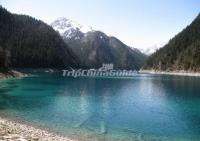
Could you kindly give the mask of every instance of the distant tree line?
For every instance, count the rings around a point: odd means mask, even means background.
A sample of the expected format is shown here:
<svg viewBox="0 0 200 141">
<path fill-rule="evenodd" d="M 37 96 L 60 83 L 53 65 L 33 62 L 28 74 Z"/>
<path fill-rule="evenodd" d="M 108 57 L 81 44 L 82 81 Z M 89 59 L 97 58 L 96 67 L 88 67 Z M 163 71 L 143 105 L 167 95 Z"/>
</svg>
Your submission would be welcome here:
<svg viewBox="0 0 200 141">
<path fill-rule="evenodd" d="M 10 52 L 7 50 L 1 47 L 0 48 L 0 67 L 8 68 L 10 63 L 9 60 L 10 62 Z"/>
</svg>

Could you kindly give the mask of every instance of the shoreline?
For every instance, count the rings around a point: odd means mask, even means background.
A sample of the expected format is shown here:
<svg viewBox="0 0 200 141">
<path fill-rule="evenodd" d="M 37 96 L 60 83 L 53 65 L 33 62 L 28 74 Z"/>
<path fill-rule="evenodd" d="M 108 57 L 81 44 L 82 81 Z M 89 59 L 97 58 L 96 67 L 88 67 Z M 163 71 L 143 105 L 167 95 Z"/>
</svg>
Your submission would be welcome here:
<svg viewBox="0 0 200 141">
<path fill-rule="evenodd" d="M 0 141 L 56 141 L 60 140 L 65 141 L 75 141 L 73 138 L 73 140 L 68 138 L 68 137 L 61 135 L 57 133 L 52 132 L 48 130 L 43 129 L 38 127 L 32 126 L 32 125 L 17 121 L 11 118 L 5 117 L 7 116 L 0 115 Z M 3 81 L 9 79 L 18 79 L 29 76 L 29 74 L 17 70 L 13 70 L 13 69 L 6 72 L 0 72 L 0 82 L 1 80 Z"/>
<path fill-rule="evenodd" d="M 22 141 L 28 141 L 32 140 L 37 141 L 56 141 L 60 140 L 65 141 L 76 141 L 68 138 L 68 137 L 57 134 L 49 131 L 38 128 L 36 128 L 30 125 L 18 122 L 8 118 L 2 117 L 0 117 L 0 140 L 3 141 L 11 140 Z"/>
<path fill-rule="evenodd" d="M 179 70 L 181 71 L 163 71 L 149 70 L 140 70 L 139 73 L 143 73 L 156 74 L 172 75 L 183 76 L 191 76 L 200 77 L 200 73 L 199 72 L 195 72 L 183 71 Z"/>
<path fill-rule="evenodd" d="M 28 76 L 29 75 L 22 72 L 16 70 L 10 69 L 12 70 L 9 70 L 5 72 L 0 72 L 0 80 L 3 80 L 13 78 L 20 78 Z"/>
</svg>

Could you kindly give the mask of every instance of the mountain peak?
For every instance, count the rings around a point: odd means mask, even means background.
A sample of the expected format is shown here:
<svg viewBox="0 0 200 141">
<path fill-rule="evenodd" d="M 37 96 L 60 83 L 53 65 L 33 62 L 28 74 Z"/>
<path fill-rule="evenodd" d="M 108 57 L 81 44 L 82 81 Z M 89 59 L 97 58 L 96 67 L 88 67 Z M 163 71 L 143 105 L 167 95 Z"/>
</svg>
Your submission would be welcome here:
<svg viewBox="0 0 200 141">
<path fill-rule="evenodd" d="M 101 67 L 102 63 L 113 63 L 117 69 L 139 69 L 143 64 L 146 59 L 146 55 L 142 54 L 139 50 L 133 49 L 132 49 L 120 41 L 120 40 L 115 37 L 106 35 L 103 31 L 94 30 L 90 27 L 86 27 L 73 21 L 66 18 L 59 18 L 52 23 L 52 27 L 57 31 L 59 32 L 65 42 L 68 46 L 78 58 L 81 62 L 82 68 L 97 68 Z"/>
<path fill-rule="evenodd" d="M 76 32 L 85 33 L 93 31 L 93 28 L 89 26 L 84 26 L 76 22 L 71 20 L 64 17 L 60 17 L 62 18 L 59 18 L 52 23 L 51 26 L 62 35 L 65 35 L 67 39 L 68 38 L 71 38 L 76 34 L 78 33 Z"/>
</svg>

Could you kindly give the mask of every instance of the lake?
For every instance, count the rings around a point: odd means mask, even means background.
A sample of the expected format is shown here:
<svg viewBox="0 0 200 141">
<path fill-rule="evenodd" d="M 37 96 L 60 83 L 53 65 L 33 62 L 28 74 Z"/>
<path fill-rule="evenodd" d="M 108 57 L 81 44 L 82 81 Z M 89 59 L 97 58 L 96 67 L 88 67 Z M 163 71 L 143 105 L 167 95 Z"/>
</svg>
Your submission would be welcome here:
<svg viewBox="0 0 200 141">
<path fill-rule="evenodd" d="M 38 74 L 34 76 L 27 77 L 20 79 L 0 80 L 0 114 L 34 126 L 47 129 L 54 132 L 74 138 L 92 140 L 125 140 L 129 141 L 136 140 L 157 140 L 162 141 L 181 140 L 200 141 L 200 77 L 176 76 L 149 74 L 139 74 L 131 78 L 72 78 L 62 77 L 62 73 Z"/>
</svg>

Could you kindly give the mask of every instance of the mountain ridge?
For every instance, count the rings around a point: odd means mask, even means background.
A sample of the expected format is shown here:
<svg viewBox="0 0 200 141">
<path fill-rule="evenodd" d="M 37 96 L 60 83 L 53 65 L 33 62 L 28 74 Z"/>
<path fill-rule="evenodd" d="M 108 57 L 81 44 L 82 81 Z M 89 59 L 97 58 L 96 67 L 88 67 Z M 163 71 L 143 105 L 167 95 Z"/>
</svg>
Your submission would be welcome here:
<svg viewBox="0 0 200 141">
<path fill-rule="evenodd" d="M 143 65 L 145 60 L 146 60 L 147 56 L 142 53 L 138 50 L 137 49 L 133 49 L 126 45 L 118 39 L 115 37 L 106 35 L 105 33 L 101 31 L 97 31 L 92 28 L 86 32 L 82 32 L 79 27 L 78 27 L 71 25 L 71 21 L 66 18 L 65 19 L 61 19 L 60 23 L 59 20 L 55 20 L 51 25 L 56 31 L 58 31 L 63 38 L 66 43 L 72 49 L 76 55 L 77 56 L 79 56 L 79 60 L 82 60 L 83 68 L 97 68 L 101 67 L 102 63 L 113 63 L 116 69 L 137 69 L 137 70 Z M 64 31 L 60 32 L 59 28 L 60 29 L 67 29 Z M 67 25 L 67 28 L 64 28 L 63 25 Z M 61 23 L 60 25 L 58 24 Z"/>
</svg>

